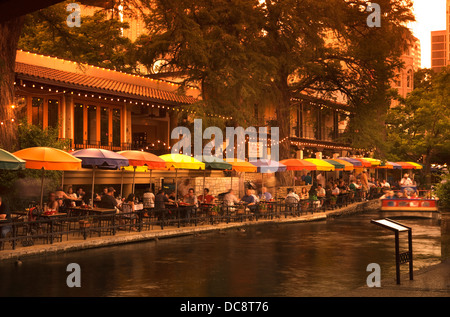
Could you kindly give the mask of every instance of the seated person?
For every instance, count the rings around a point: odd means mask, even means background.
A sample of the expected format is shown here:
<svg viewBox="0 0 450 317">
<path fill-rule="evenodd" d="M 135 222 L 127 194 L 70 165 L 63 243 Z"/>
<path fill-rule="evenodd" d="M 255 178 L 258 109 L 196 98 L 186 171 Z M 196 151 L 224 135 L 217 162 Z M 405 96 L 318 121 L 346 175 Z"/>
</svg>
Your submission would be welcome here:
<svg viewBox="0 0 450 317">
<path fill-rule="evenodd" d="M 226 208 L 227 206 L 229 211 L 234 211 L 234 208 L 229 208 L 229 207 L 239 203 L 239 199 L 235 196 L 233 190 L 231 189 L 224 195 L 223 200 L 224 205 Z"/>
<path fill-rule="evenodd" d="M 9 207 L 5 201 L 4 202 L 1 196 L 0 197 L 0 220 L 11 220 L 11 217 Z M 1 238 L 5 238 L 7 234 L 12 230 L 11 226 L 7 226 L 3 225 L 0 227 L 1 229 Z M 0 241 L 0 247 L 1 245 L 2 241 L 1 243 Z"/>
<path fill-rule="evenodd" d="M 188 193 L 189 194 L 185 195 L 183 201 L 188 204 L 192 205 L 196 207 L 198 206 L 198 201 L 196 196 L 195 195 L 194 190 L 193 188 L 189 188 Z"/>
<path fill-rule="evenodd" d="M 308 191 L 306 187 L 302 187 L 301 192 L 301 199 L 304 200 L 309 199 L 309 195 Z"/>
<path fill-rule="evenodd" d="M 245 195 L 241 198 L 241 202 L 246 203 L 247 205 L 247 206 L 251 212 L 255 212 L 257 208 L 256 204 L 256 200 L 254 194 L 253 196 L 252 191 L 251 189 L 247 189 L 246 191 L 246 195 Z"/>
<path fill-rule="evenodd" d="M 262 187 L 261 193 L 259 198 L 262 200 L 266 201 L 270 201 L 272 198 L 272 194 L 269 192 L 268 192 L 266 187 Z"/>
<path fill-rule="evenodd" d="M 101 199 L 99 206 L 102 208 L 113 209 L 115 209 L 116 208 L 118 203 L 114 196 L 115 190 L 113 187 L 109 187 L 107 190 L 107 194 L 102 196 Z"/>
<path fill-rule="evenodd" d="M 154 208 L 155 200 L 155 196 L 152 192 L 150 188 L 148 188 L 146 192 L 143 195 L 143 204 L 144 208 Z"/>
<path fill-rule="evenodd" d="M 201 202 L 202 203 L 210 204 L 214 203 L 215 197 L 209 194 L 209 189 L 207 188 L 204 189 L 204 194 L 197 197 L 197 200 Z"/>
<path fill-rule="evenodd" d="M 289 188 L 288 191 L 288 193 L 285 199 L 285 202 L 288 203 L 292 204 L 297 203 L 300 201 L 300 197 L 296 194 L 292 188 Z"/>
<path fill-rule="evenodd" d="M 47 203 L 45 207 L 44 208 L 44 213 L 47 214 L 53 214 L 58 212 L 59 208 L 59 204 L 56 198 L 56 194 L 53 192 L 52 191 L 49 195 Z"/>
</svg>

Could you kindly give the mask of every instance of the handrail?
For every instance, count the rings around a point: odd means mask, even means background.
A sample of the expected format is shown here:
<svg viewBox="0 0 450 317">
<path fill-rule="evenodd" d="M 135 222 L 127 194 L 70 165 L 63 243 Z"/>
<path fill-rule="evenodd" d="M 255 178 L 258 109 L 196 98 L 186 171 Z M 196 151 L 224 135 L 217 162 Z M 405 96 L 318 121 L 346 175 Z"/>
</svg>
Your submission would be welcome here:
<svg viewBox="0 0 450 317">
<path fill-rule="evenodd" d="M 316 201 L 308 199 L 301 200 L 296 203 L 286 203 L 282 201 L 261 201 L 252 209 L 245 205 L 225 206 L 223 202 L 218 204 L 214 211 L 209 206 L 189 207 L 183 206 L 161 209 L 150 208 L 132 212 L 125 212 L 102 214 L 93 214 L 77 215 L 69 213 L 63 216 L 38 216 L 38 219 L 30 221 L 26 219 L 12 221 L 0 224 L 0 228 L 9 226 L 11 230 L 5 238 L 0 237 L 0 251 L 9 246 L 13 249 L 41 243 L 51 244 L 66 240 L 88 239 L 93 235 L 100 236 L 105 234 L 115 235 L 122 231 L 149 231 L 156 226 L 163 228 L 173 226 L 194 226 L 207 223 L 213 225 L 217 223 L 244 222 L 253 220 L 297 217 L 310 213 L 312 214 L 346 206 L 351 203 L 361 201 L 362 197 L 352 192 L 338 196 L 335 200 L 330 197 L 320 198 Z"/>
</svg>

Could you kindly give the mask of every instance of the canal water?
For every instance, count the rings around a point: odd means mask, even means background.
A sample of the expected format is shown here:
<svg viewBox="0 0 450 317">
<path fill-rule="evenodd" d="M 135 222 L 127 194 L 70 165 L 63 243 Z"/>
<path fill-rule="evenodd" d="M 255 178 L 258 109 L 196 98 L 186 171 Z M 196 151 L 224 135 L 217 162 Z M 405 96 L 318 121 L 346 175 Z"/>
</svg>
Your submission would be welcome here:
<svg viewBox="0 0 450 317">
<path fill-rule="evenodd" d="M 371 272 L 367 272 L 367 266 L 371 263 L 379 263 L 381 270 L 381 279 L 395 279 L 394 235 L 389 231 L 371 223 L 370 219 L 379 219 L 379 213 L 373 212 L 308 223 L 262 225 L 163 240 L 146 242 L 23 259 L 22 265 L 17 265 L 12 261 L 0 263 L 0 296 L 102 296 L 193 297 L 285 297 L 338 296 L 344 292 L 365 285 L 367 277 Z M 414 270 L 441 262 L 441 219 L 429 219 L 409 218 L 396 220 L 413 228 Z M 69 274 L 66 270 L 69 263 L 79 263 L 81 270 L 81 288 L 69 288 L 65 282 Z M 400 234 L 401 248 L 407 248 L 407 235 Z M 408 264 L 403 264 L 402 273 L 408 273 Z"/>
</svg>

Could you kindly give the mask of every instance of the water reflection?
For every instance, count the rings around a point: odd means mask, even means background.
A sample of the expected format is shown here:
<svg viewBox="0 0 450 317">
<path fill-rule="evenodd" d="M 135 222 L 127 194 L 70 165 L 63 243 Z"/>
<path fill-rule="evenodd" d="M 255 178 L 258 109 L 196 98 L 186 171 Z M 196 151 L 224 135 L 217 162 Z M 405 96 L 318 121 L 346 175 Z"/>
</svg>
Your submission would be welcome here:
<svg viewBox="0 0 450 317">
<path fill-rule="evenodd" d="M 19 268 L 8 262 L 1 265 L 0 296 L 193 296 L 215 297 L 220 296 L 333 296 L 345 291 L 364 285 L 368 274 L 365 269 L 369 263 L 378 263 L 381 267 L 382 279 L 395 277 L 394 241 L 392 233 L 370 223 L 370 219 L 377 219 L 377 212 L 303 224 L 266 225 L 238 230 L 211 233 L 185 237 L 104 248 L 36 258 L 25 259 Z M 402 224 L 413 227 L 414 269 L 441 262 L 441 233 L 440 222 L 436 219 L 401 219 Z M 66 265 L 73 262 L 81 265 L 81 289 L 73 289 L 66 287 Z M 448 219 L 442 222 L 448 227 Z M 407 272 L 407 264 L 401 271 Z"/>
</svg>

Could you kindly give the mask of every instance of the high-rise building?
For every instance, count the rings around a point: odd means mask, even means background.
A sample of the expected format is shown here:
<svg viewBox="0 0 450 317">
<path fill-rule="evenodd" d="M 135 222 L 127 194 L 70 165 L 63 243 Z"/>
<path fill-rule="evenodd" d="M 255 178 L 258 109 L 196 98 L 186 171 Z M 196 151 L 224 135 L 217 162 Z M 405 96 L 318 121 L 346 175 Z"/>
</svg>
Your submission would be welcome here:
<svg viewBox="0 0 450 317">
<path fill-rule="evenodd" d="M 431 31 L 431 67 L 434 71 L 439 72 L 444 68 L 450 65 L 450 0 L 446 0 L 446 30 Z"/>
<path fill-rule="evenodd" d="M 441 30 L 437 31 L 431 31 L 431 67 L 434 71 L 438 72 L 447 66 L 447 57 L 448 53 L 447 40 L 447 30 Z"/>
</svg>

